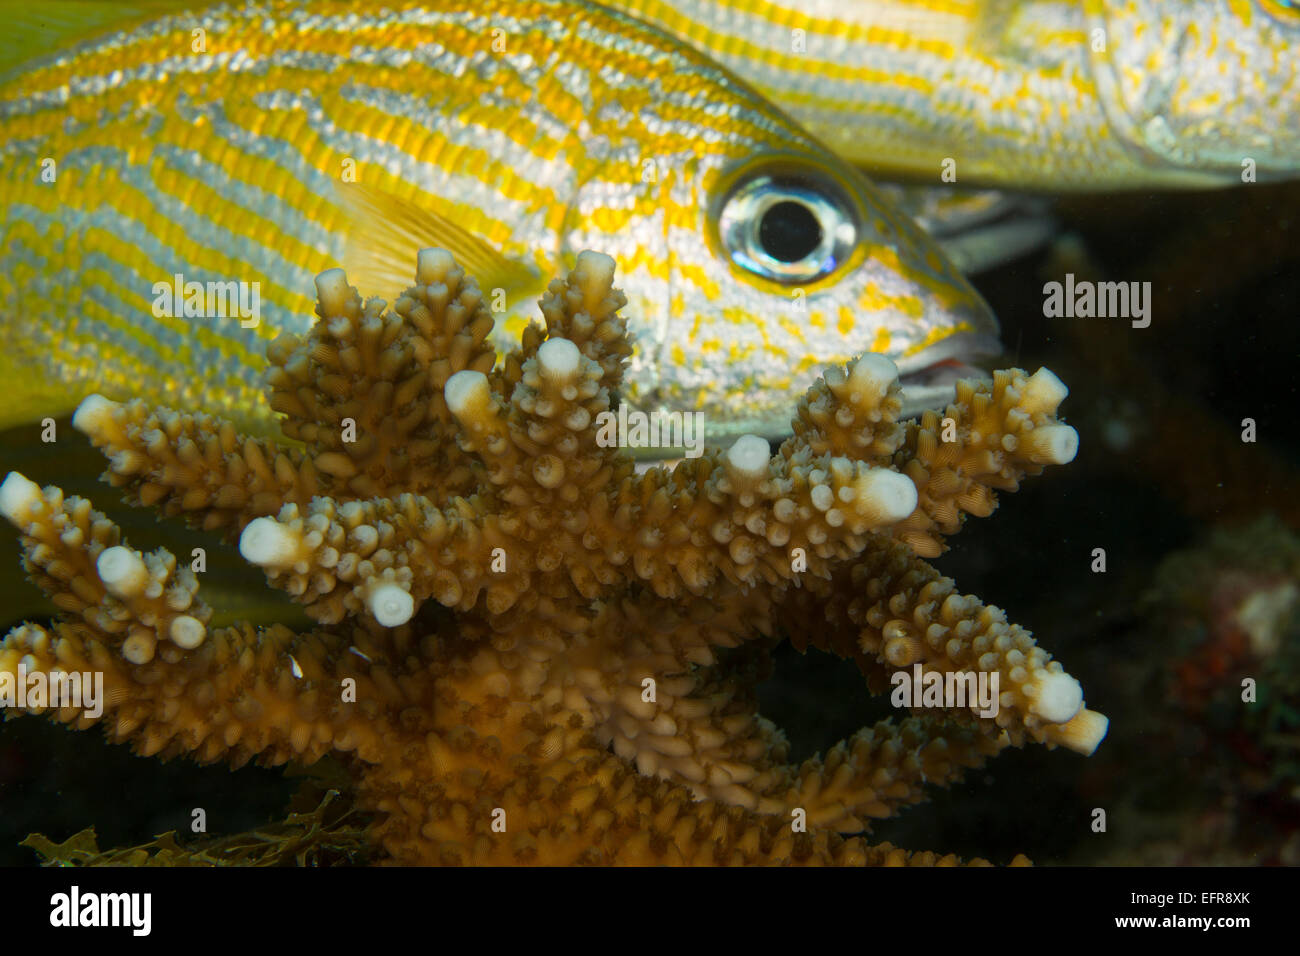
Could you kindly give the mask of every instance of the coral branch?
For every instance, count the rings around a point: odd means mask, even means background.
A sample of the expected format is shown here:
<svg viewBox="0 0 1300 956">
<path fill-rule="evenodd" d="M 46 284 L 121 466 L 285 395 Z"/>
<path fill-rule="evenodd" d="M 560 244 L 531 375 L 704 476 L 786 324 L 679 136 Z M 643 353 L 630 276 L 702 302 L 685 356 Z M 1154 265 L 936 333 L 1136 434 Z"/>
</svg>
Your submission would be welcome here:
<svg viewBox="0 0 1300 956">
<path fill-rule="evenodd" d="M 1060 745 L 1090 755 L 1106 733 L 1106 718 L 1085 708 L 1081 688 L 1021 626 L 1008 624 L 1002 611 L 956 592 L 954 582 L 938 573 L 899 542 L 877 537 L 862 561 L 838 573 L 832 581 L 810 581 L 806 590 L 789 592 L 777 612 L 796 647 L 813 646 L 855 659 L 875 691 L 890 685 L 892 674 L 920 665 L 921 672 L 957 677 L 969 689 L 969 678 L 997 674 L 999 689 L 995 717 L 976 717 L 983 705 L 970 696 L 965 707 L 944 707 L 952 720 L 1004 729 L 1017 747 L 1027 739 Z"/>
<path fill-rule="evenodd" d="M 386 745 L 374 718 L 386 713 L 394 720 L 402 710 L 426 703 L 427 681 L 395 683 L 382 669 L 346 652 L 347 642 L 325 632 L 298 635 L 279 625 L 261 632 L 248 626 L 217 629 L 198 649 L 170 660 L 161 655 L 139 664 L 112 653 L 103 642 L 62 624 L 51 631 L 32 624 L 13 629 L 0 643 L 0 678 L 37 675 L 81 674 L 86 682 L 93 675 L 102 675 L 101 714 L 92 716 L 83 705 L 52 710 L 53 717 L 82 729 L 101 722 L 114 742 L 129 742 L 141 756 L 189 754 L 202 763 L 225 760 L 237 767 L 255 758 L 267 765 L 295 759 L 310 762 L 331 751 L 355 753 L 363 759 L 378 760 Z M 356 683 L 355 692 L 346 701 L 340 690 L 348 677 Z"/>
<path fill-rule="evenodd" d="M 286 501 L 306 503 L 320 490 L 320 477 L 311 461 L 295 448 L 279 448 L 262 440 L 239 435 L 231 423 L 209 416 L 148 409 L 143 402 L 115 403 L 93 394 L 82 402 L 72 421 L 111 461 L 105 476 L 112 485 L 126 489 L 128 502 L 158 508 L 163 515 L 180 515 L 205 529 L 239 529 L 258 516 L 275 513 Z"/>
<path fill-rule="evenodd" d="M 65 499 L 58 488 L 41 489 L 14 471 L 0 487 L 0 512 L 21 531 L 25 567 L 34 581 L 65 615 L 80 617 L 85 627 L 109 646 L 120 646 L 121 656 L 138 665 L 152 660 L 160 641 L 172 648 L 166 655 L 171 660 L 203 643 L 212 611 L 197 597 L 198 583 L 192 571 L 178 567 L 175 557 L 163 548 L 144 556 L 123 543 L 119 529 L 82 498 Z"/>
<path fill-rule="evenodd" d="M 401 604 L 393 589 L 403 590 L 410 597 L 408 620 L 416 604 L 432 597 L 443 605 L 469 610 L 484 589 L 492 587 L 491 596 L 523 591 L 529 582 L 523 565 L 488 582 L 491 551 L 512 541 L 495 520 L 479 518 L 468 503 L 458 499 L 450 508 L 438 509 L 421 496 L 405 495 L 398 498 L 342 502 L 318 496 L 305 510 L 288 504 L 276 516 L 257 519 L 246 527 L 239 541 L 243 557 L 266 570 L 269 580 L 303 604 L 314 619 L 331 624 L 364 610 L 373 614 L 379 591 Z"/>
<path fill-rule="evenodd" d="M 935 555 L 966 514 L 985 515 L 1024 476 L 1072 458 L 1078 436 L 1054 417 L 1066 390 L 1050 373 L 998 372 L 991 386 L 963 383 L 946 414 L 900 425 L 897 369 L 873 354 L 828 371 L 799 404 L 792 436 L 775 456 L 758 436 L 638 475 L 611 424 L 611 404 L 631 352 L 611 258 L 586 251 L 540 301 L 543 319 L 497 367 L 487 340 L 493 324 L 476 287 L 441 249 L 418 253 L 415 284 L 392 305 L 362 298 L 338 269 L 318 277 L 318 320 L 305 337 L 280 337 L 270 347 L 269 397 L 293 446 L 250 439 L 216 418 L 87 398 L 74 421 L 111 460 L 107 478 L 133 501 L 238 537 L 240 553 L 326 627 L 298 635 L 281 626 L 213 628 L 195 576 L 164 549 L 141 555 L 89 503 L 11 474 L 0 487 L 0 512 L 22 530 L 25 567 L 61 610 L 52 625 L 23 624 L 0 642 L 0 695 L 30 677 L 61 691 L 103 682 L 98 701 L 36 696 L 20 706 L 84 728 L 96 722 L 143 754 L 278 763 L 338 753 L 355 778 L 357 806 L 376 817 L 368 837 L 398 863 L 852 864 L 951 865 L 960 860 L 844 837 L 923 799 L 926 784 L 948 785 L 1004 748 L 1034 741 L 1091 753 L 1106 732 L 1105 717 L 1085 708 L 1081 686 L 1000 611 L 964 595 L 912 552 Z M 997 681 L 995 699 L 911 699 L 914 715 L 866 728 L 816 758 L 792 765 L 783 732 L 758 713 L 757 686 L 771 671 L 773 647 L 785 638 L 853 659 L 877 693 L 900 675 Z"/>
<path fill-rule="evenodd" d="M 895 527 L 893 533 L 922 557 L 935 557 L 945 549 L 941 537 L 959 531 L 963 513 L 981 517 L 989 516 L 997 505 L 995 490 L 1016 491 L 1022 477 L 1040 474 L 1044 465 L 1069 463 L 1077 453 L 1078 437 L 1074 429 L 1057 421 L 1055 412 L 1069 391 L 1052 372 L 1041 368 L 1032 377 L 1015 369 L 995 372 L 992 384 L 962 381 L 957 384 L 957 399 L 944 413 L 926 412 L 919 422 L 908 424 L 903 447 L 894 455 L 894 465 L 916 483 L 920 503 L 915 513 Z"/>
<path fill-rule="evenodd" d="M 450 420 L 441 394 L 449 378 L 462 371 L 490 372 L 496 358 L 488 339 L 494 322 L 473 279 L 468 279 L 445 251 L 429 249 L 419 253 L 415 285 L 405 291 L 386 314 L 383 300 L 372 298 L 364 304 L 341 270 L 331 270 L 317 279 L 319 320 L 305 339 L 283 334 L 267 351 L 273 367 L 268 377 L 271 407 L 286 415 L 282 425 L 285 436 L 304 442 L 317 469 L 330 477 L 329 491 L 351 497 L 383 497 L 395 490 L 446 496 L 467 491 L 470 477 L 467 463 L 448 439 Z"/>
</svg>

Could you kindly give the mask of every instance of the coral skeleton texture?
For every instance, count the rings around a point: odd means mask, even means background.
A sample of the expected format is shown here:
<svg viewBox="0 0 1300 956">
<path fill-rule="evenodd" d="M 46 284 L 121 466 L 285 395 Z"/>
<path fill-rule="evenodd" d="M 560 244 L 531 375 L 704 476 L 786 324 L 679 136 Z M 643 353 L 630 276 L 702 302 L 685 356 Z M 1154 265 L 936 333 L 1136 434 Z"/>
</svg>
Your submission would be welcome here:
<svg viewBox="0 0 1300 956">
<path fill-rule="evenodd" d="M 926 565 L 968 515 L 989 515 L 997 492 L 1074 455 L 1078 436 L 1054 415 L 1067 390 L 1050 372 L 998 371 L 991 384 L 963 382 L 947 412 L 900 424 L 897 369 L 873 354 L 827 372 L 798 404 L 792 436 L 775 453 L 758 437 L 638 474 L 625 450 L 598 445 L 596 418 L 612 407 L 630 350 L 611 258 L 584 252 L 567 278 L 552 283 L 518 348 L 498 360 L 489 342 L 493 321 L 474 282 L 440 249 L 419 252 L 415 283 L 392 304 L 361 298 L 338 269 L 317 278 L 319 319 L 307 337 L 282 336 L 270 346 L 269 403 L 283 418 L 284 444 L 248 437 L 212 416 L 87 398 L 73 421 L 110 460 L 106 478 L 133 502 L 224 533 L 317 623 L 303 634 L 282 626 L 213 628 L 198 576 L 164 550 L 140 555 L 90 503 L 10 473 L 0 492 L 0 511 L 22 531 L 25 567 L 62 612 L 53 625 L 21 624 L 0 643 L 0 677 L 102 671 L 106 695 L 99 719 L 74 706 L 45 708 L 50 716 L 80 729 L 96 723 L 141 754 L 274 764 L 337 753 L 354 772 L 357 805 L 375 814 L 369 836 L 391 862 L 411 864 L 956 863 L 956 859 L 868 842 L 869 824 L 924 799 L 924 785 L 948 785 L 1004 748 L 1033 742 L 1091 753 L 1105 734 L 1106 718 L 1085 708 L 1081 688 L 1027 633 Z M 979 717 L 977 705 L 926 709 L 866 728 L 817 757 L 791 765 L 782 732 L 756 712 L 755 680 L 782 636 L 853 660 L 877 692 L 899 671 L 999 677 L 997 716 Z"/>
</svg>

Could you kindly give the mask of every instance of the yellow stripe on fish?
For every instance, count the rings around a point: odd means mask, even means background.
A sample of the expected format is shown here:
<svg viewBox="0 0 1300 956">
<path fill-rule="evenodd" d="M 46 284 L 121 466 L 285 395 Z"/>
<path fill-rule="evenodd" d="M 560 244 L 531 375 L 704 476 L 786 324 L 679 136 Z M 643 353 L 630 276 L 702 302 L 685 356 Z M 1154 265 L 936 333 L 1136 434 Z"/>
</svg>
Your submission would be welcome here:
<svg viewBox="0 0 1300 956">
<path fill-rule="evenodd" d="M 756 86 L 841 154 L 877 172 L 937 181 L 950 160 L 960 183 L 1049 190 L 1220 185 L 1242 181 L 1244 171 L 1263 180 L 1300 174 L 1300 4 L 1292 0 L 607 0 L 691 43 Z"/>
<path fill-rule="evenodd" d="M 710 432 L 784 431 L 788 389 L 805 385 L 818 369 L 881 343 L 926 396 L 926 372 L 995 348 L 996 324 L 983 302 L 928 238 L 857 172 L 743 83 L 691 48 L 632 18 L 580 0 L 455 0 L 377 4 L 261 1 L 158 15 L 155 2 L 125 25 L 0 73 L 0 370 L 13 384 L 0 424 L 69 409 L 91 391 L 202 408 L 265 431 L 273 425 L 260 400 L 264 344 L 280 331 L 305 332 L 314 274 L 341 264 L 361 291 L 395 296 L 406 286 L 412 249 L 446 246 L 481 282 L 507 339 L 532 317 L 543 277 L 563 271 L 585 247 L 615 256 L 638 339 L 624 397 L 641 408 L 703 409 Z M 22 8 L 9 4 L 6 22 L 22 22 Z"/>
</svg>

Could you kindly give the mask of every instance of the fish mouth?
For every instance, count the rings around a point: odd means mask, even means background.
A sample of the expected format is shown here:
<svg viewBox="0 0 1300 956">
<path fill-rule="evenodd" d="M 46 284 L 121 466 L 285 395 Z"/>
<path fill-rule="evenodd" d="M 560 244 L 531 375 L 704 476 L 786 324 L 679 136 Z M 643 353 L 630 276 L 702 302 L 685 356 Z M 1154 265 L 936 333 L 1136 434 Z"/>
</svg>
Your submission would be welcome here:
<svg viewBox="0 0 1300 956">
<path fill-rule="evenodd" d="M 992 361 L 1002 353 L 1001 342 L 994 336 L 974 333 L 953 336 L 899 362 L 902 408 L 899 414 L 900 419 L 914 418 L 928 410 L 941 410 L 954 399 L 956 382 L 963 379 L 991 380 Z"/>
<path fill-rule="evenodd" d="M 991 380 L 992 363 L 1002 352 L 1001 344 L 995 334 L 964 332 L 955 334 L 907 358 L 897 360 L 900 376 L 902 406 L 897 417 L 900 421 L 918 417 L 928 410 L 942 410 L 955 398 L 957 381 L 964 379 Z M 774 447 L 792 434 L 788 406 L 782 406 L 782 414 L 776 417 L 766 408 L 725 421 L 711 421 L 707 427 L 704 443 L 710 446 L 726 445 L 745 434 L 756 434 L 772 443 Z M 682 448 L 630 449 L 640 471 L 654 464 L 682 457 Z M 643 404 L 642 409 L 655 406 L 652 402 Z"/>
</svg>

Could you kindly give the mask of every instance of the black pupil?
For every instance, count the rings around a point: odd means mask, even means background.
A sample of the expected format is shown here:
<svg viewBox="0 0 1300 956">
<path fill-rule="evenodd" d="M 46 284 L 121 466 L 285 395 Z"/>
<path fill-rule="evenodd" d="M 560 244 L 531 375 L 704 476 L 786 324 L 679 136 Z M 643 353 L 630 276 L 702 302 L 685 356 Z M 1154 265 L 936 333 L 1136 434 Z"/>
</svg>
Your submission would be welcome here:
<svg viewBox="0 0 1300 956">
<path fill-rule="evenodd" d="M 822 230 L 812 211 L 803 203 L 787 200 L 773 204 L 763 215 L 759 227 L 759 241 L 764 251 L 775 260 L 788 263 L 802 260 L 820 245 L 822 238 Z"/>
</svg>

